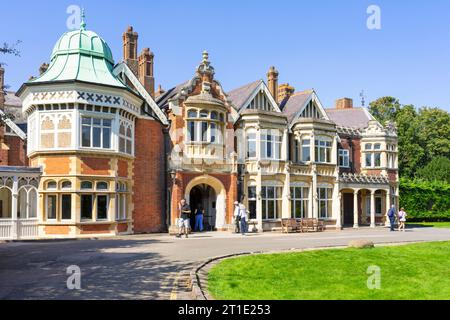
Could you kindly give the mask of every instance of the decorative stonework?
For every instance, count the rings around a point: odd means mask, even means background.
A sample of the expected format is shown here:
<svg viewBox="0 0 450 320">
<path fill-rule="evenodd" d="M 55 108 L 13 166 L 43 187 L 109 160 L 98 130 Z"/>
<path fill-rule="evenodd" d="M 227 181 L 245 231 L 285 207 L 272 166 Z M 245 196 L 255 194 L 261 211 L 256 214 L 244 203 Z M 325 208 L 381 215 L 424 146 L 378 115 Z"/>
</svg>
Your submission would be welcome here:
<svg viewBox="0 0 450 320">
<path fill-rule="evenodd" d="M 339 181 L 343 182 L 350 183 L 375 184 L 389 184 L 389 179 L 387 176 L 379 175 L 371 175 L 359 174 L 343 173 L 340 177 Z"/>
</svg>

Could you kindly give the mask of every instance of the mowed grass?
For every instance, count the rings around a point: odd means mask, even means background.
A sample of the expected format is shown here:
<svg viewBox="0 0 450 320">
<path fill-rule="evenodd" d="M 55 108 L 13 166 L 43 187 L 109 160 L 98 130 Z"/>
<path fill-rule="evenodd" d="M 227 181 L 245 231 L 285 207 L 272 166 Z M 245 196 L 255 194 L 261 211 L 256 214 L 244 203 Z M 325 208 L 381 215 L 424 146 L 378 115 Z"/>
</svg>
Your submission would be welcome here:
<svg viewBox="0 0 450 320">
<path fill-rule="evenodd" d="M 215 299 L 236 300 L 332 300 L 337 299 L 380 300 L 429 299 L 450 300 L 450 242 L 436 242 L 387 247 L 379 247 L 371 249 L 334 249 L 281 254 L 270 254 L 247 256 L 225 260 L 212 268 L 208 276 L 208 291 Z M 381 271 L 381 288 L 373 290 L 368 288 L 367 283 L 370 276 L 368 272 L 369 266 L 378 266 Z"/>
<path fill-rule="evenodd" d="M 406 224 L 408 225 L 406 226 L 415 227 L 425 227 L 444 228 L 450 228 L 450 222 L 411 222 Z"/>
</svg>

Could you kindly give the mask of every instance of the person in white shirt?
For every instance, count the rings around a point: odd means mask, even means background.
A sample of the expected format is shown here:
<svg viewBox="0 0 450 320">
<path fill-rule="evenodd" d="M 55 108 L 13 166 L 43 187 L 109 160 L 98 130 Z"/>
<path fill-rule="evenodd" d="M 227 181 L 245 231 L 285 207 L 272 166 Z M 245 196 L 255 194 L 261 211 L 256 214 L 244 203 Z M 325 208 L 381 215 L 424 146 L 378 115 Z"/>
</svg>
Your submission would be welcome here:
<svg viewBox="0 0 450 320">
<path fill-rule="evenodd" d="M 239 204 L 239 208 L 240 224 L 241 234 L 244 235 L 248 232 L 248 214 L 246 208 L 243 204 Z"/>
<path fill-rule="evenodd" d="M 399 226 L 398 230 L 401 231 L 405 231 L 405 226 L 407 214 L 404 209 L 405 208 L 401 208 L 401 209 L 398 214 L 399 224 Z"/>
<path fill-rule="evenodd" d="M 240 233 L 240 219 L 239 202 L 237 201 L 233 203 L 235 207 L 233 216 L 234 216 L 235 229 L 235 233 Z"/>
</svg>

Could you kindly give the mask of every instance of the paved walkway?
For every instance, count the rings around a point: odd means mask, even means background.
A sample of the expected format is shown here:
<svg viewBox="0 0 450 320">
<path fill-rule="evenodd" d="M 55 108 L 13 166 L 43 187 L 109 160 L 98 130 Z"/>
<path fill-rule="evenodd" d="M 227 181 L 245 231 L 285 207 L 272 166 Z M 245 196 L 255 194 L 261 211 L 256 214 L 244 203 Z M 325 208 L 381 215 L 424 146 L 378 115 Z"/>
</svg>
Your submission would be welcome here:
<svg viewBox="0 0 450 320">
<path fill-rule="evenodd" d="M 193 266 L 211 257 L 241 252 L 270 251 L 347 245 L 350 240 L 359 239 L 367 239 L 379 243 L 450 240 L 450 229 L 419 228 L 409 229 L 404 233 L 397 232 L 391 233 L 385 228 L 373 229 L 364 228 L 357 230 L 332 231 L 323 233 L 293 234 L 286 235 L 271 233 L 243 236 L 226 233 L 207 233 L 194 235 L 187 239 L 178 239 L 165 235 L 140 235 L 98 240 L 77 240 L 48 242 L 0 243 L 0 299 L 170 299 L 189 298 L 186 289 L 187 275 Z M 74 264 L 81 268 L 81 290 L 68 290 L 66 286 L 67 275 L 66 268 Z"/>
</svg>

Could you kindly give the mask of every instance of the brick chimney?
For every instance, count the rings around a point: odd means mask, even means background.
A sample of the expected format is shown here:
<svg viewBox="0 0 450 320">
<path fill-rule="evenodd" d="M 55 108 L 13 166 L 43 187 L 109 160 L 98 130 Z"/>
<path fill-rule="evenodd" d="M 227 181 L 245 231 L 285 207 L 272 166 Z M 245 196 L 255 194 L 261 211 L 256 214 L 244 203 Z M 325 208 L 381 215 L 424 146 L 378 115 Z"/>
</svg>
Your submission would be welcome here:
<svg viewBox="0 0 450 320">
<path fill-rule="evenodd" d="M 267 74 L 267 84 L 270 92 L 277 103 L 278 103 L 278 79 L 279 73 L 275 68 L 274 66 L 271 66 Z"/>
<path fill-rule="evenodd" d="M 165 91 L 162 87 L 160 83 L 158 86 L 158 88 L 155 94 L 155 98 L 157 98 L 165 93 Z"/>
<path fill-rule="evenodd" d="M 139 56 L 138 62 L 139 67 L 138 72 L 139 76 L 139 80 L 145 88 L 149 94 L 153 97 L 155 97 L 155 87 L 154 70 L 153 66 L 154 62 L 154 55 L 149 48 L 145 48 Z"/>
<path fill-rule="evenodd" d="M 291 86 L 287 83 L 288 84 L 281 84 L 278 88 L 278 102 L 282 103 L 281 102 L 285 99 L 288 98 L 295 92 L 295 88 Z"/>
<path fill-rule="evenodd" d="M 336 100 L 335 104 L 335 108 L 338 109 L 349 109 L 353 108 L 353 100 L 350 98 L 342 98 L 337 100 Z"/>
<path fill-rule="evenodd" d="M 4 110 L 5 96 L 5 87 L 4 89 L 5 84 L 4 77 L 5 73 L 5 69 L 0 65 L 0 109 L 3 110 Z"/>
<path fill-rule="evenodd" d="M 138 58 L 137 54 L 138 40 L 138 33 L 134 31 L 132 26 L 129 26 L 123 34 L 123 60 L 129 67 L 138 78 Z"/>
<path fill-rule="evenodd" d="M 45 63 L 44 63 L 40 66 L 39 70 L 39 74 L 41 75 L 43 74 L 48 70 L 49 64 Z"/>
</svg>

